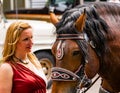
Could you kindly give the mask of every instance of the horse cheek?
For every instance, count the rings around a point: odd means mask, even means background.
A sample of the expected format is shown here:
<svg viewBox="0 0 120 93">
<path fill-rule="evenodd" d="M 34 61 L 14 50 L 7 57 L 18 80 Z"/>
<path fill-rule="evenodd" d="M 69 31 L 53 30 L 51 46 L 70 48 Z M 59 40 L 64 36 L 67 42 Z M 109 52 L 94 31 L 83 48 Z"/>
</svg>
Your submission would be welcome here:
<svg viewBox="0 0 120 93">
<path fill-rule="evenodd" d="M 91 79 L 98 73 L 99 69 L 99 60 L 95 59 L 92 60 L 87 63 L 86 62 L 85 68 L 85 72 L 89 79 Z"/>
</svg>

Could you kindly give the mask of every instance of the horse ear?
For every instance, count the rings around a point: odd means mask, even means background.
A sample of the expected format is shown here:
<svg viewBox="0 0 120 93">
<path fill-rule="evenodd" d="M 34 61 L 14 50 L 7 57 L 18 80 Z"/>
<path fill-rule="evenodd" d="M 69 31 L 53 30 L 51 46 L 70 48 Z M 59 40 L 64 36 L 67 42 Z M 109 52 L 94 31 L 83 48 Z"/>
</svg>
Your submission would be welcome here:
<svg viewBox="0 0 120 93">
<path fill-rule="evenodd" d="M 59 22 L 59 21 L 56 16 L 53 12 L 50 12 L 50 20 L 54 26 L 55 25 Z"/>
<path fill-rule="evenodd" d="M 83 31 L 84 23 L 85 25 L 86 13 L 86 9 L 84 9 L 84 13 L 81 15 L 79 17 L 75 23 L 76 29 L 81 32 Z"/>
</svg>

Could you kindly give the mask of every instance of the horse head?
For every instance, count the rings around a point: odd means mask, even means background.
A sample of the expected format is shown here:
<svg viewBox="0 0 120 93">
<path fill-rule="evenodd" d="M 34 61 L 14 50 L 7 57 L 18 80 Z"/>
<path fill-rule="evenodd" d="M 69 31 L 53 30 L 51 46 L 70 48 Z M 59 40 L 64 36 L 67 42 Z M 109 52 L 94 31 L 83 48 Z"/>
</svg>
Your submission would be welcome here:
<svg viewBox="0 0 120 93">
<path fill-rule="evenodd" d="M 120 6 L 118 5 L 102 3 L 97 3 L 95 4 L 89 4 L 76 7 L 65 12 L 60 20 L 57 19 L 54 13 L 50 13 L 51 22 L 55 25 L 56 29 L 57 37 L 56 35 L 56 40 L 52 48 L 52 52 L 56 59 L 56 66 L 53 68 L 52 73 L 53 84 L 52 85 L 52 93 L 76 93 L 80 90 L 85 87 L 89 87 L 91 83 L 91 79 L 98 73 L 103 79 L 102 88 L 103 86 L 104 90 L 108 90 L 112 92 L 113 93 L 117 93 L 113 91 L 120 91 L 120 86 L 116 86 L 118 85 L 117 81 L 119 81 L 120 75 L 116 75 L 116 74 L 120 67 L 119 63 L 120 53 L 116 53 L 116 48 L 119 49 L 119 31 L 118 33 L 119 22 L 114 20 L 119 20 L 120 16 L 120 11 L 116 11 L 117 8 L 120 8 Z M 112 64 L 116 64 L 117 68 L 112 65 Z M 115 22 L 113 26 L 112 24 L 113 20 Z M 113 59 L 117 58 L 117 60 Z M 116 78 L 116 80 L 113 79 Z M 112 7 L 115 6 L 114 8 Z"/>
<path fill-rule="evenodd" d="M 90 85 L 91 84 L 91 80 L 90 79 L 94 77 L 98 71 L 99 69 L 99 60 L 96 58 L 97 56 L 95 52 L 90 50 L 93 50 L 89 44 L 87 44 L 85 35 L 83 31 L 84 26 L 86 18 L 86 10 L 84 10 L 84 11 L 74 23 L 74 25 L 73 29 L 76 30 L 77 33 L 71 33 L 73 34 L 67 33 L 63 33 L 57 34 L 57 39 L 52 48 L 52 51 L 54 55 L 56 58 L 56 67 L 53 68 L 52 75 L 52 79 L 54 80 L 53 84 L 52 93 L 76 93 L 77 89 L 79 90 L 80 89 L 83 87 L 86 87 Z M 54 13 L 50 13 L 51 17 L 51 20 L 54 25 L 55 25 L 59 22 L 57 18 L 56 18 Z M 88 55 L 91 54 L 92 58 L 88 58 L 87 55 Z"/>
</svg>

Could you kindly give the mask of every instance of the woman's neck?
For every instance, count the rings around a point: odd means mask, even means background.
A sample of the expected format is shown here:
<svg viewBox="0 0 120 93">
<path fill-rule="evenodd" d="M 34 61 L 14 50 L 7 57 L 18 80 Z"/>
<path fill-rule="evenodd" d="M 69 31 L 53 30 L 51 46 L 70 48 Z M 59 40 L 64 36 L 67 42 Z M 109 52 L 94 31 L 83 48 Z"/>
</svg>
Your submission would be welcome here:
<svg viewBox="0 0 120 93">
<path fill-rule="evenodd" d="M 24 60 L 28 59 L 27 54 L 23 54 L 22 52 L 22 54 L 18 53 L 17 52 L 14 56 L 22 60 Z"/>
</svg>

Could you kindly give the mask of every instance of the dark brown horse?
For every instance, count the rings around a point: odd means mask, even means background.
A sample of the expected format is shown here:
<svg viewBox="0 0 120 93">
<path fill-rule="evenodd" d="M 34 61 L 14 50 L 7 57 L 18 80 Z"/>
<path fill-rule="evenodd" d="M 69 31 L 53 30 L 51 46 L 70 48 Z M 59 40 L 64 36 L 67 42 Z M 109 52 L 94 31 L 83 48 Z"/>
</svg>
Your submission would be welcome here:
<svg viewBox="0 0 120 93">
<path fill-rule="evenodd" d="M 77 88 L 80 89 L 84 87 L 88 87 L 91 83 L 90 79 L 91 79 L 97 74 L 98 74 L 102 77 L 102 81 L 101 86 L 99 93 L 119 93 L 120 91 L 120 38 L 120 4 L 110 3 L 92 3 L 90 4 L 89 4 L 78 6 L 70 10 L 68 10 L 63 14 L 62 19 L 58 20 L 55 16 L 54 13 L 50 13 L 52 23 L 56 26 L 57 39 L 56 40 L 53 46 L 52 51 L 54 55 L 56 58 L 56 67 L 53 68 L 52 75 L 53 82 L 52 87 L 52 93 L 75 93 L 77 92 Z"/>
</svg>

